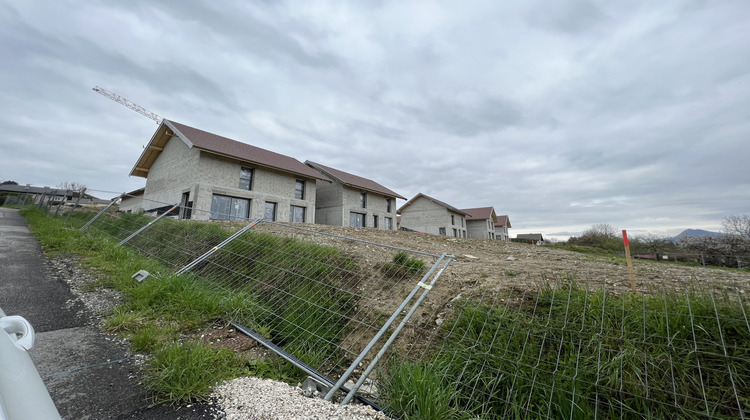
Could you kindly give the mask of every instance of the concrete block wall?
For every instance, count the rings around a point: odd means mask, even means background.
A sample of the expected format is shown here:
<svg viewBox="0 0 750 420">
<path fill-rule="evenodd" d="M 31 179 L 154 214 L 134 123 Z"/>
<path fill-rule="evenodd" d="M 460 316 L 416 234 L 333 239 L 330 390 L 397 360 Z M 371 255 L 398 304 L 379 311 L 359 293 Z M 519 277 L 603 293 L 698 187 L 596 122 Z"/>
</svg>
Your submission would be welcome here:
<svg viewBox="0 0 750 420">
<path fill-rule="evenodd" d="M 277 204 L 276 220 L 282 222 L 289 222 L 290 206 L 294 205 L 306 208 L 305 223 L 311 223 L 315 220 L 316 180 L 308 179 L 268 168 L 243 163 L 202 152 L 197 174 L 201 181 L 198 185 L 193 199 L 195 208 L 203 211 L 194 214 L 196 219 L 201 214 L 208 217 L 211 207 L 212 195 L 217 194 L 250 200 L 250 219 L 264 217 L 265 207 L 265 202 L 272 202 Z M 239 189 L 239 183 L 242 167 L 253 169 L 251 190 Z M 294 199 L 296 180 L 305 181 L 304 199 Z"/>
<path fill-rule="evenodd" d="M 440 234 L 440 228 L 444 228 L 446 236 L 453 236 L 453 229 L 456 229 L 456 236 L 463 237 L 467 235 L 467 225 L 465 216 L 451 211 L 447 208 L 421 196 L 401 212 L 401 226 L 407 228 L 427 233 L 438 235 Z M 451 219 L 451 214 L 453 217 L 453 222 Z"/>
<path fill-rule="evenodd" d="M 346 221 L 344 225 L 342 201 L 343 203 L 343 185 L 339 183 L 331 183 L 324 181 L 319 181 L 316 192 L 316 202 L 315 223 L 338 226 L 348 226 L 348 217 Z"/>
<path fill-rule="evenodd" d="M 199 164 L 200 152 L 189 148 L 178 136 L 173 136 L 167 143 L 149 171 L 144 194 L 143 208 L 148 209 L 179 203 L 184 189 L 189 188 L 197 182 L 195 171 Z"/>
<path fill-rule="evenodd" d="M 217 194 L 250 200 L 250 219 L 264 217 L 265 201 L 277 203 L 276 221 L 289 222 L 290 205 L 306 207 L 305 222 L 312 223 L 315 219 L 316 183 L 314 179 L 306 178 L 268 168 L 253 165 L 189 148 L 182 140 L 175 136 L 166 145 L 164 149 L 151 167 L 145 189 L 143 206 L 147 208 L 160 207 L 155 203 L 150 203 L 148 199 L 170 204 L 180 203 L 183 193 L 188 192 L 194 208 L 192 218 L 200 220 L 208 220 L 210 215 L 212 196 Z M 247 190 L 238 188 L 242 167 L 253 168 L 252 190 Z M 304 199 L 294 199 L 296 179 L 305 181 Z"/>
<path fill-rule="evenodd" d="M 386 201 L 388 197 L 374 192 L 366 191 L 366 206 L 362 209 L 361 202 L 361 193 L 365 191 L 354 188 L 343 186 L 342 203 L 342 218 L 343 226 L 349 226 L 350 218 L 350 213 L 360 213 L 365 215 L 365 219 L 366 227 L 374 228 L 374 217 L 378 216 L 378 229 L 384 230 L 386 226 L 385 218 L 391 219 L 391 230 L 396 230 L 396 199 L 391 197 L 391 212 L 387 212 L 387 205 Z"/>
<path fill-rule="evenodd" d="M 467 221 L 468 233 L 469 238 L 481 239 L 494 239 L 495 236 L 494 225 L 491 220 L 484 219 L 482 220 L 475 220 Z"/>
<path fill-rule="evenodd" d="M 119 211 L 127 213 L 138 213 L 142 211 L 143 207 L 143 196 L 141 195 L 131 197 L 123 197 L 118 207 Z"/>
<path fill-rule="evenodd" d="M 509 234 L 508 229 L 507 227 L 503 227 L 495 226 L 495 239 L 499 240 L 508 241 L 509 239 Z"/>
<path fill-rule="evenodd" d="M 396 230 L 396 199 L 391 197 L 391 212 L 387 212 L 386 196 L 372 192 L 367 192 L 366 208 L 361 208 L 360 196 L 361 190 L 349 187 L 335 181 L 331 183 L 321 181 L 318 185 L 316 200 L 316 216 L 315 223 L 338 226 L 349 226 L 351 212 L 364 214 L 366 227 L 372 228 L 374 224 L 374 217 L 378 216 L 378 229 L 385 230 L 387 217 L 391 220 L 391 230 Z"/>
</svg>

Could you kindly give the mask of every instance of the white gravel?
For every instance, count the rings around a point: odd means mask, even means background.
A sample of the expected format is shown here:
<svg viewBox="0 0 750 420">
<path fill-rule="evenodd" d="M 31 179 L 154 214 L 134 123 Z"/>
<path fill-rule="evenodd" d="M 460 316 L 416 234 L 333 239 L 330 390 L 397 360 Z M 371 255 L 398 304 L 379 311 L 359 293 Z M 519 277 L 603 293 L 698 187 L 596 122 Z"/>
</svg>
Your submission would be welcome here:
<svg viewBox="0 0 750 420">
<path fill-rule="evenodd" d="M 243 377 L 225 383 L 216 388 L 213 395 L 217 406 L 225 415 L 219 419 L 236 420 L 244 419 L 251 420 L 264 420 L 268 419 L 281 420 L 312 420 L 316 419 L 337 420 L 350 420 L 388 419 L 386 415 L 367 406 L 356 404 L 341 406 L 327 402 L 319 398 L 310 398 L 303 395 L 301 388 L 291 386 L 285 383 L 252 377 Z"/>
</svg>

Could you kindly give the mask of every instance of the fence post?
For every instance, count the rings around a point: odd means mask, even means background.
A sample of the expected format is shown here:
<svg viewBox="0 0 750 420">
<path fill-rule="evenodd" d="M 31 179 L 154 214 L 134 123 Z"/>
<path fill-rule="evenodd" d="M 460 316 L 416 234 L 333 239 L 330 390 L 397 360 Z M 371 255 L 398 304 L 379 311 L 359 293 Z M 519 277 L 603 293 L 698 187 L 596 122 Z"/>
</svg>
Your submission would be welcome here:
<svg viewBox="0 0 750 420">
<path fill-rule="evenodd" d="M 39 201 L 38 205 L 38 209 L 42 209 L 45 196 L 47 195 L 47 189 L 45 189 Z"/>
<path fill-rule="evenodd" d="M 86 228 L 96 220 L 113 205 L 122 197 L 126 194 L 124 193 L 119 196 L 112 199 L 108 205 L 98 213 L 90 220 L 83 226 L 82 226 L 80 230 L 82 231 L 86 229 Z"/>
<path fill-rule="evenodd" d="M 628 236 L 627 238 L 626 230 L 622 230 L 623 241 L 626 257 L 630 278 L 631 287 L 633 292 L 636 293 L 637 291 L 635 280 L 633 264 L 630 252 L 629 245 Z"/>
<path fill-rule="evenodd" d="M 68 192 L 71 190 L 67 189 L 69 190 L 66 190 L 65 194 L 60 202 L 57 207 L 55 212 L 55 216 L 57 216 L 60 210 L 60 207 L 64 205 L 65 201 L 67 198 Z"/>
<path fill-rule="evenodd" d="M 345 405 L 349 403 L 371 372 L 382 358 L 393 342 L 424 299 L 447 267 L 453 260 L 455 256 L 448 256 L 447 260 L 442 267 L 433 278 L 429 285 L 420 281 L 420 286 L 424 289 L 422 293 L 409 311 L 400 322 L 397 327 L 375 357 L 371 362 L 341 403 L 341 405 Z"/>
<path fill-rule="evenodd" d="M 164 217 L 168 215 L 178 207 L 179 207 L 179 203 L 172 205 L 172 207 L 161 215 L 136 231 L 116 245 L 115 247 L 118 247 L 124 244 L 137 235 Z"/>
<path fill-rule="evenodd" d="M 324 398 L 326 401 L 330 401 L 335 393 L 346 381 L 359 364 L 369 352 L 375 344 L 382 336 L 416 294 L 421 287 L 425 284 L 424 281 L 430 277 L 440 263 L 447 257 L 447 253 L 443 253 L 404 300 L 374 337 L 371 340 L 364 349 L 338 381 L 329 391 Z"/>
<path fill-rule="evenodd" d="M 44 211 L 49 214 L 51 207 L 53 199 L 56 198 L 57 194 L 57 190 L 56 189 L 51 192 L 49 197 L 47 199 L 46 210 Z"/>
<path fill-rule="evenodd" d="M 189 263 L 176 272 L 176 274 L 182 274 L 190 270 L 195 266 L 212 255 L 217 251 L 225 246 L 241 235 L 248 230 L 256 225 L 263 220 L 263 218 L 259 218 L 252 221 L 247 225 L 223 241 L 219 244 L 215 246 L 205 253 Z"/>
<path fill-rule="evenodd" d="M 68 213 L 65 220 L 67 221 L 74 210 L 76 208 L 77 208 L 80 201 L 83 195 L 85 194 L 86 189 L 85 187 L 80 190 L 79 193 L 79 195 L 70 211 Z"/>
</svg>

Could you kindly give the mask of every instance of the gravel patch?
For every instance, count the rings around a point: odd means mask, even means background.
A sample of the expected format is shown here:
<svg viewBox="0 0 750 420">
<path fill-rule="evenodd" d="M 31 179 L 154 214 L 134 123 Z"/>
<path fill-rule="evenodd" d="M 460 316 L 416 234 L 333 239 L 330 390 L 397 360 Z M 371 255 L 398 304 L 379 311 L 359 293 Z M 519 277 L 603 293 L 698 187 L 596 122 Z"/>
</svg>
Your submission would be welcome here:
<svg viewBox="0 0 750 420">
<path fill-rule="evenodd" d="M 89 314 L 97 324 L 102 325 L 104 319 L 118 304 L 122 302 L 121 294 L 115 290 L 103 287 L 91 287 L 92 284 L 96 284 L 98 277 L 93 271 L 82 266 L 79 260 L 75 257 L 64 255 L 60 255 L 53 258 L 48 259 L 49 263 L 54 275 L 68 284 L 72 293 L 82 302 Z M 67 302 L 72 306 L 74 302 Z"/>
<path fill-rule="evenodd" d="M 237 420 L 264 420 L 268 419 L 289 420 L 305 419 L 350 420 L 388 419 L 386 415 L 368 406 L 356 404 L 351 404 L 344 406 L 336 405 L 319 398 L 311 398 L 304 396 L 300 387 L 293 387 L 285 383 L 252 377 L 244 377 L 227 382 L 216 388 L 213 395 L 216 406 L 224 412 L 224 416 L 216 419 Z"/>
</svg>

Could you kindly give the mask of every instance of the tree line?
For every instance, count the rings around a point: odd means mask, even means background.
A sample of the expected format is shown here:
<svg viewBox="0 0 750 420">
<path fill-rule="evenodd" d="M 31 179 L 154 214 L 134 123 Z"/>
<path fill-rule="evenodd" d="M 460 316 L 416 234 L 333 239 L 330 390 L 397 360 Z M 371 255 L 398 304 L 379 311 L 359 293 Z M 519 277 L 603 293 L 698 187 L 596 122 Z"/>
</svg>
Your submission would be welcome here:
<svg viewBox="0 0 750 420">
<path fill-rule="evenodd" d="M 710 265 L 743 268 L 750 266 L 750 215 L 738 215 L 726 217 L 722 222 L 722 233 L 714 236 L 688 236 L 676 239 L 671 237 L 649 233 L 629 238 L 631 252 L 633 255 L 661 260 L 663 256 L 671 256 L 678 260 L 698 262 L 704 265 Z M 579 236 L 569 238 L 566 244 L 573 246 L 584 246 L 602 249 L 613 252 L 623 252 L 623 244 L 621 232 L 608 224 L 595 224 Z"/>
</svg>

